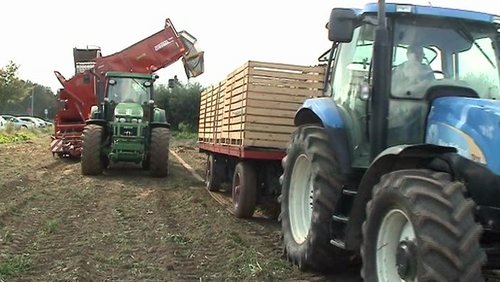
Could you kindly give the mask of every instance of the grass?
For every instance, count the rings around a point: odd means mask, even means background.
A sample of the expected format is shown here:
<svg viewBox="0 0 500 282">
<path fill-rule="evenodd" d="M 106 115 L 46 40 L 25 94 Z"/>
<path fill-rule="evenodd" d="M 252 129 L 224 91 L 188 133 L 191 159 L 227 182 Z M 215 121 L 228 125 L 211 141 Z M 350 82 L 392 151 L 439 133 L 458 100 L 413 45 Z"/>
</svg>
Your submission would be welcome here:
<svg viewBox="0 0 500 282">
<path fill-rule="evenodd" d="M 172 136 L 177 140 L 196 140 L 198 136 L 198 133 L 194 132 L 180 131 L 172 131 Z"/>
<path fill-rule="evenodd" d="M 2 129 L 0 129 L 0 144 L 24 142 L 29 141 L 40 136 L 40 135 L 48 133 L 52 131 L 52 127 L 44 128 L 40 129 L 38 128 L 26 129 L 22 129 L 16 130 L 13 124 L 9 123 Z"/>
<path fill-rule="evenodd" d="M 46 234 L 50 234 L 54 233 L 58 230 L 59 226 L 59 224 L 57 220 L 53 219 L 52 220 L 48 220 L 43 227 L 43 233 Z"/>
<path fill-rule="evenodd" d="M 5 281 L 9 278 L 18 276 L 23 273 L 31 269 L 32 265 L 32 261 L 29 254 L 21 254 L 23 255 L 9 256 L 4 258 L 0 257 L 0 281 Z"/>
</svg>

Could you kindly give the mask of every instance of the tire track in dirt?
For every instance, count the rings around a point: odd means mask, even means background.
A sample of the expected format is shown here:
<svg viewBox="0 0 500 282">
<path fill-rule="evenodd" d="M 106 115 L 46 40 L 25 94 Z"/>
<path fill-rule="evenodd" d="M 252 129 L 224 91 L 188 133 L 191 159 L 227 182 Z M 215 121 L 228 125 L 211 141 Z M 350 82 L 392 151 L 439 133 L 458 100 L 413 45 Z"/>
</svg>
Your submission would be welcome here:
<svg viewBox="0 0 500 282">
<path fill-rule="evenodd" d="M 28 218 L 30 227 L 40 226 L 44 219 L 43 215 L 38 208 L 34 207 L 30 208 L 30 203 L 36 199 L 44 190 L 39 187 L 43 187 L 44 180 L 50 172 L 50 169 L 59 168 L 61 169 L 70 164 L 57 160 L 51 159 L 42 144 L 44 140 L 38 140 L 30 143 L 2 146 L 0 151 L 3 160 L 9 160 L 16 159 L 22 161 L 17 163 L 10 163 L 10 171 L 2 172 L 2 182 L 0 186 L 0 249 L 2 249 L 2 254 L 12 256 L 30 253 L 32 249 L 36 247 L 36 238 L 39 231 L 35 228 L 25 228 L 22 222 Z M 14 176 L 13 180 L 7 176 Z M 17 172 L 12 175 L 12 171 Z"/>
<path fill-rule="evenodd" d="M 80 163 L 66 163 L 62 160 L 50 161 L 50 152 L 39 146 L 40 152 L 36 157 L 18 150 L 16 158 L 20 159 L 32 157 L 40 160 L 37 174 L 28 179 L 29 189 L 18 195 L 30 192 L 33 197 L 26 200 L 24 205 L 17 207 L 0 221 L 0 240 L 7 230 L 11 233 L 9 241 L 0 241 L 1 254 L 12 255 L 30 253 L 31 269 L 18 277 L 20 281 L 100 281 L 104 280 L 153 281 L 192 281 L 209 280 L 213 281 L 270 280 L 311 280 L 312 275 L 301 273 L 282 260 L 278 228 L 273 220 L 259 218 L 248 220 L 236 219 L 223 207 L 215 203 L 201 183 L 191 177 L 180 164 L 171 157 L 170 174 L 167 178 L 153 178 L 136 166 L 120 166 L 107 170 L 103 175 L 91 177 L 80 175 Z M 17 196 L 14 192 L 0 191 L 6 195 Z"/>
</svg>

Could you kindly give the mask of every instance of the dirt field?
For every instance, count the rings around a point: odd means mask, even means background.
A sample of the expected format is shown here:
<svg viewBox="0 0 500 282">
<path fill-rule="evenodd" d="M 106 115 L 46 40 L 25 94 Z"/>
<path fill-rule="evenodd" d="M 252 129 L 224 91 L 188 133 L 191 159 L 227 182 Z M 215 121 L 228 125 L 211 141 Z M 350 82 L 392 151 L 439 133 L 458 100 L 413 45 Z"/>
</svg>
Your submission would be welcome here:
<svg viewBox="0 0 500 282">
<path fill-rule="evenodd" d="M 193 281 L 255 280 L 320 281 L 360 281 L 357 270 L 350 274 L 327 277 L 310 273 L 302 273 L 288 263 L 282 256 L 278 222 L 271 219 L 240 220 L 235 218 L 222 206 L 210 196 L 201 183 L 197 180 L 171 155 L 170 174 L 168 178 L 150 178 L 146 172 L 135 166 L 115 166 L 101 176 L 85 177 L 81 175 L 79 162 L 54 158 L 48 149 L 49 137 L 43 136 L 28 143 L 0 145 L 0 281 L 57 281 L 61 280 L 94 281 L 110 280 Z M 197 171 L 202 175 L 205 157 L 196 151 L 194 142 L 173 142 L 171 148 Z"/>
</svg>

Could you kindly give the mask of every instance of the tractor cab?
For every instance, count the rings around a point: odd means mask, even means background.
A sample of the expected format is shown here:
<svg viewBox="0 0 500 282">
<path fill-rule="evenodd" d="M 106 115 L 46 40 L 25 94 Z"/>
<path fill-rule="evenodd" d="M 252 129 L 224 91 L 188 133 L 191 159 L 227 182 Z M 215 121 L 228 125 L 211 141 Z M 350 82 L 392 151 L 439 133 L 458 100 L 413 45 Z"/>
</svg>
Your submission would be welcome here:
<svg viewBox="0 0 500 282">
<path fill-rule="evenodd" d="M 499 18 L 486 14 L 432 7 L 395 4 L 387 4 L 385 23 L 387 27 L 385 36 L 375 44 L 376 31 L 380 28 L 377 17 L 378 4 L 368 4 L 363 10 L 333 9 L 329 25 L 329 36 L 334 43 L 329 64 L 329 78 L 325 87 L 327 95 L 332 97 L 347 124 L 352 164 L 358 167 L 367 167 L 376 155 L 387 147 L 403 144 L 425 143 L 426 138 L 429 113 L 434 101 L 438 98 L 447 96 L 486 99 L 490 101 L 500 99 L 500 94 L 498 30 L 500 22 Z M 375 139 L 384 139 L 379 142 L 371 142 Z M 380 52 L 374 50 L 379 48 Z"/>
</svg>

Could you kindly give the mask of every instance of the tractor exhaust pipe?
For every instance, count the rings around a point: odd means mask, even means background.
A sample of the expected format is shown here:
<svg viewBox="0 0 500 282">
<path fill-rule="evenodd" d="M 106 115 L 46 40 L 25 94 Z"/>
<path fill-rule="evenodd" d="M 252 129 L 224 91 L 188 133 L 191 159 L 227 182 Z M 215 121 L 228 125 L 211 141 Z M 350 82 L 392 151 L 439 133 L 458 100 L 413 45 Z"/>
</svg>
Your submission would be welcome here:
<svg viewBox="0 0 500 282">
<path fill-rule="evenodd" d="M 378 5 L 378 25 L 375 31 L 374 51 L 373 90 L 371 102 L 371 109 L 370 136 L 369 136 L 371 147 L 371 160 L 375 159 L 377 155 L 387 147 L 388 117 L 388 113 L 390 89 L 389 84 L 390 80 L 388 74 L 390 74 L 390 51 L 391 47 L 389 43 L 389 36 L 386 21 L 386 17 L 385 0 L 379 0 Z"/>
</svg>

